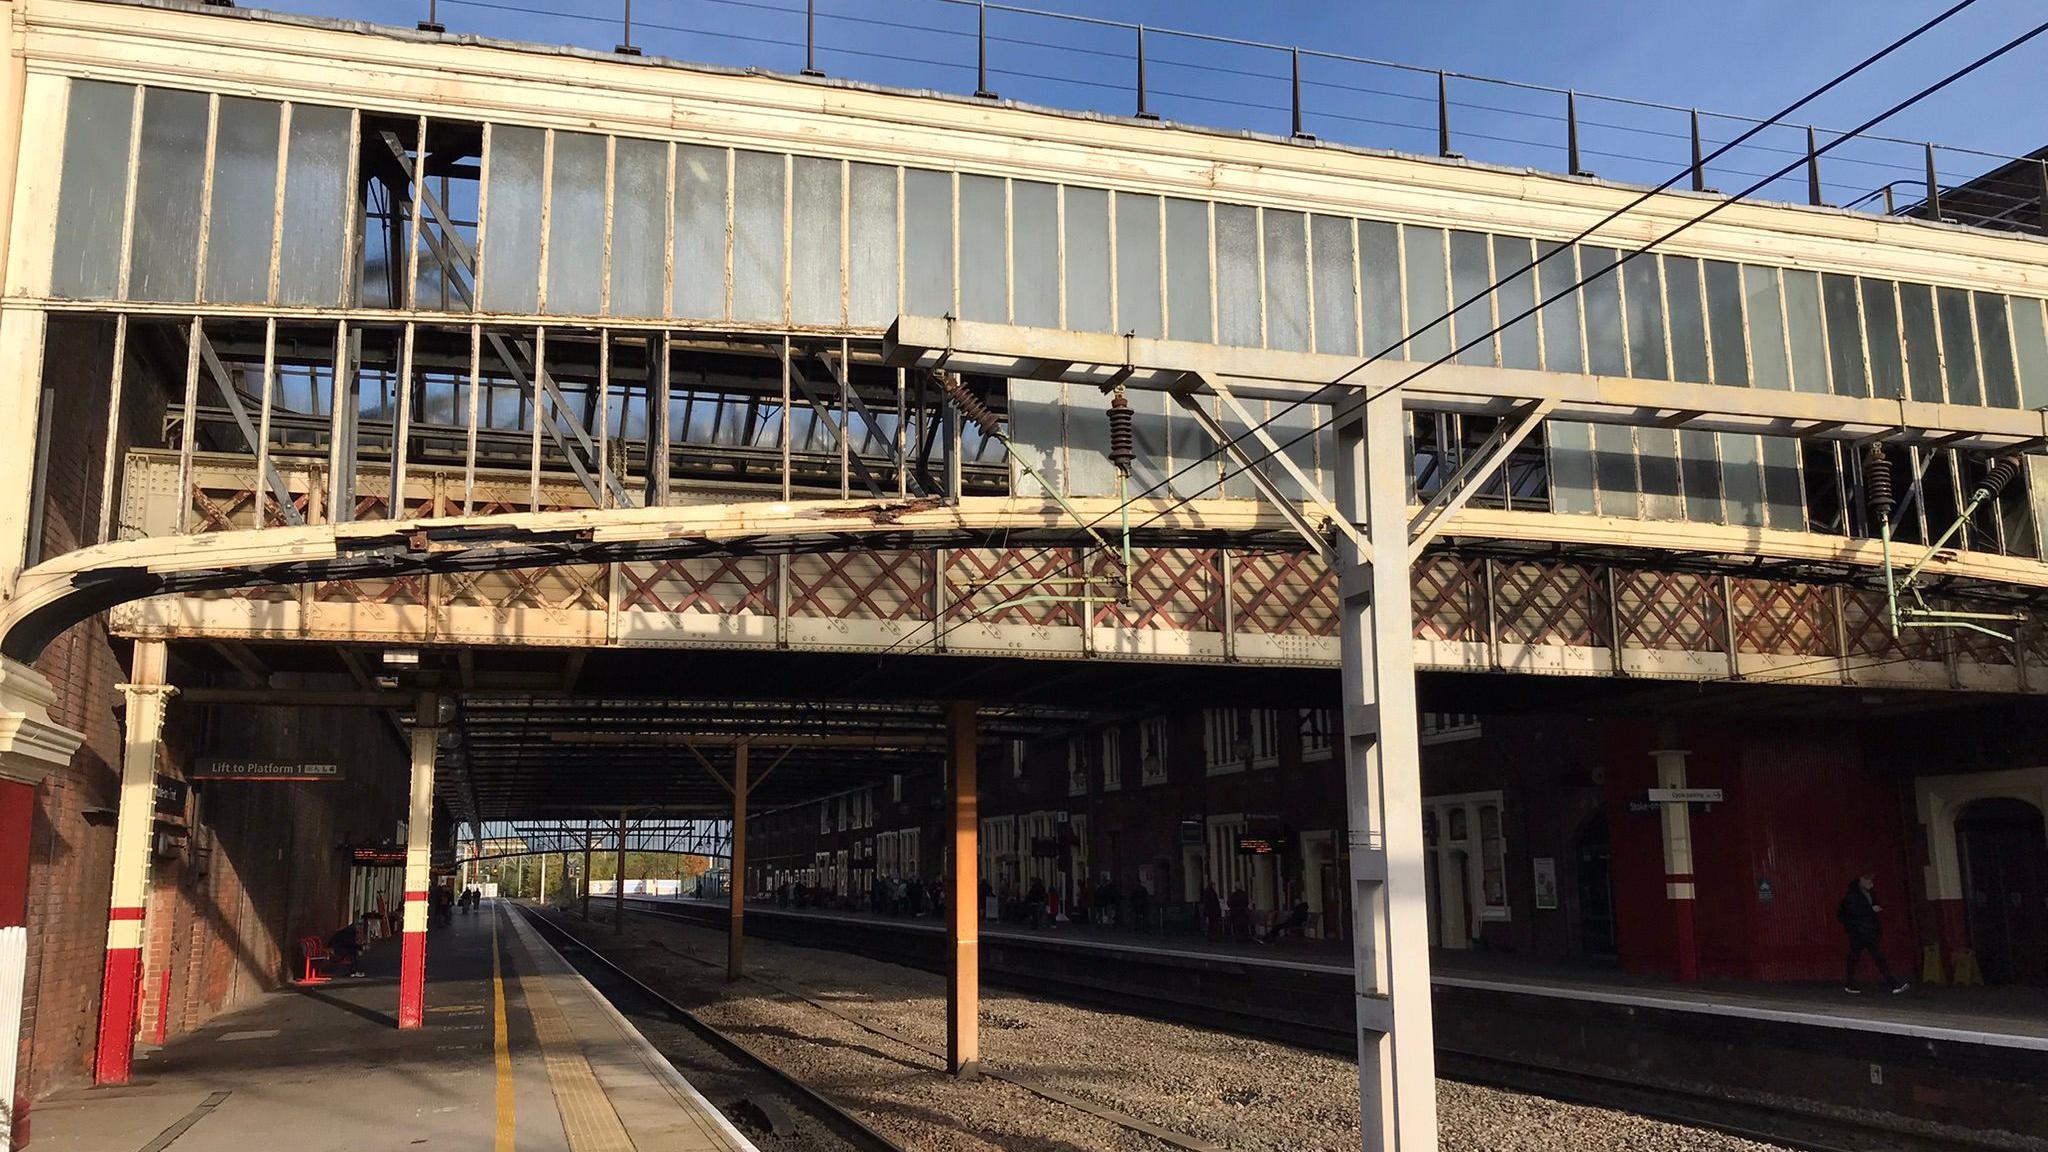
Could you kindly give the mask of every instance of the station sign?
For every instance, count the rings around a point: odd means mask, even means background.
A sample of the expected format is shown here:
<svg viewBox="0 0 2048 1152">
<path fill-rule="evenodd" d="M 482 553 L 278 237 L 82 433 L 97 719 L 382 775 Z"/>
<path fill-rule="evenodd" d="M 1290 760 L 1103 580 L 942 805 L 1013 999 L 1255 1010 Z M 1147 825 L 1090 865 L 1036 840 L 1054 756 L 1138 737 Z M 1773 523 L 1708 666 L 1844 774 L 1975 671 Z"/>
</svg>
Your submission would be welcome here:
<svg viewBox="0 0 2048 1152">
<path fill-rule="evenodd" d="M 1652 788 L 1647 791 L 1647 800 L 1652 804 L 1722 803 L 1724 799 L 1724 790 L 1719 788 Z"/>
<path fill-rule="evenodd" d="M 338 781 L 343 775 L 340 764 L 332 762 L 285 761 L 249 758 L 202 758 L 189 774 L 192 779 L 204 780 L 281 781 Z"/>
<path fill-rule="evenodd" d="M 1272 855 L 1278 853 L 1278 847 L 1274 840 L 1265 837 L 1241 835 L 1237 839 L 1237 852 L 1242 855 Z"/>
<path fill-rule="evenodd" d="M 349 848 L 352 863 L 361 866 L 401 866 L 407 864 L 405 847 L 390 845 L 359 845 Z"/>
<path fill-rule="evenodd" d="M 179 818 L 185 815 L 189 785 L 185 782 L 158 772 L 154 777 L 153 808 L 156 815 Z"/>
</svg>

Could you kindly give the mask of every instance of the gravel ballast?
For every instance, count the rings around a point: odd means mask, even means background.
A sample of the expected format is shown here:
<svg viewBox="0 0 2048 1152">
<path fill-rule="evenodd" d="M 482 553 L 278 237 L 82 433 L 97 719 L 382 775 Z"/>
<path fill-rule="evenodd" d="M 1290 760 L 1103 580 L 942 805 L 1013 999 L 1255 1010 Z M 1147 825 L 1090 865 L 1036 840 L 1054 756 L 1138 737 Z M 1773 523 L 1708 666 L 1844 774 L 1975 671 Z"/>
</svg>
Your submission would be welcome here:
<svg viewBox="0 0 2048 1152">
<path fill-rule="evenodd" d="M 677 922 L 629 916 L 623 936 L 602 923 L 589 932 L 589 942 L 716 1027 L 749 1043 L 907 1148 L 934 1150 L 1170 1149 L 1174 1145 L 996 1079 L 962 1084 L 928 1051 L 944 1045 L 944 980 L 940 976 L 864 958 L 760 940 L 747 941 L 749 982 L 723 983 L 724 933 Z M 981 1008 L 982 1064 L 1213 1146 L 1249 1152 L 1358 1148 L 1357 1064 L 1339 1057 L 1204 1029 L 1057 1003 L 984 986 Z M 1464 1152 L 1771 1152 L 1776 1147 L 1630 1114 L 1449 1081 L 1438 1082 L 1441 1148 Z M 579 936 L 587 926 L 568 915 L 557 920 Z M 898 1036 L 908 1044 L 879 1035 L 834 1013 Z"/>
</svg>

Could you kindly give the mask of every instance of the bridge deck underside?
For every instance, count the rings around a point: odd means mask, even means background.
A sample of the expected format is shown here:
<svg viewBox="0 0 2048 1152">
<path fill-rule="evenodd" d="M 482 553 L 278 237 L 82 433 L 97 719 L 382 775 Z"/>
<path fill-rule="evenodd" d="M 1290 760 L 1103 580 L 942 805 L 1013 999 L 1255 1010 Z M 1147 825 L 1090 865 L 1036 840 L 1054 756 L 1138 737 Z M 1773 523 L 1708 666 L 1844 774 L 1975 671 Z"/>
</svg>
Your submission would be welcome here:
<svg viewBox="0 0 2048 1152">
<path fill-rule="evenodd" d="M 560 648 L 685 648 L 1185 662 L 1334 669 L 1338 604 L 1334 573 L 1315 553 L 1287 548 L 1284 529 L 1259 534 L 1257 547 L 1232 547 L 1227 533 L 1197 547 L 1139 547 L 1134 554 L 1131 602 L 1082 605 L 1067 600 L 1075 576 L 1113 583 L 1117 557 L 1099 548 L 1015 541 L 1004 531 L 981 534 L 988 547 L 892 548 L 851 539 L 838 550 L 787 554 L 725 555 L 323 580 L 146 599 L 114 609 L 113 624 L 122 635 L 190 639 Z M 2048 691 L 2048 633 L 2024 627 L 2013 642 L 1967 631 L 1889 630 L 1882 590 L 1871 590 L 1867 570 L 1787 559 L 1749 561 L 1607 544 L 1458 536 L 1455 528 L 1413 567 L 1416 662 L 1425 670 L 2024 691 Z M 255 498 L 254 470 L 242 459 L 201 458 L 188 497 L 199 529 L 228 530 Z M 175 459 L 141 452 L 130 458 L 123 523 L 148 527 L 177 500 Z M 418 469 L 409 477 L 405 511 L 417 517 L 460 515 L 460 470 Z M 295 492 L 319 489 L 317 476 L 288 469 L 283 479 Z M 1257 503 L 1209 501 L 1254 522 Z M 553 492 L 563 508 L 578 507 L 580 491 Z"/>
</svg>

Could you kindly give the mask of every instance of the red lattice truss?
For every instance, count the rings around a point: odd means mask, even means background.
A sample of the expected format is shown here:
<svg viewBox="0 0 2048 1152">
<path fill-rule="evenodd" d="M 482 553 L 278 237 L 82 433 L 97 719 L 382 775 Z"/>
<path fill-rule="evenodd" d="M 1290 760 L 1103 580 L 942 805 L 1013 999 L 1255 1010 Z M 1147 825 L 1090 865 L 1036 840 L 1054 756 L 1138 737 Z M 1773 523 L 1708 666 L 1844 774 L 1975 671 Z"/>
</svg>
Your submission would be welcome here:
<svg viewBox="0 0 2048 1152">
<path fill-rule="evenodd" d="M 1601 646 L 1607 645 L 1606 594 L 1597 569 L 1583 565 L 1560 562 L 1526 562 L 1501 565 L 1496 573 L 1497 616 L 1500 639 L 1508 643 Z"/>
<path fill-rule="evenodd" d="M 1335 636 L 1339 616 L 1335 571 L 1311 553 L 1263 552 L 1232 552 L 1233 579 L 1230 590 L 1237 629 L 1245 633 Z"/>
<path fill-rule="evenodd" d="M 645 563 L 623 563 L 618 566 L 621 608 L 674 614 L 765 615 L 773 613 L 774 569 L 772 562 L 759 558 L 719 557 L 683 559 Z"/>
<path fill-rule="evenodd" d="M 928 619 L 932 611 L 933 565 L 923 554 L 904 552 L 877 552 L 862 550 L 792 557 L 790 564 L 791 613 L 837 618 L 896 620 Z"/>
</svg>

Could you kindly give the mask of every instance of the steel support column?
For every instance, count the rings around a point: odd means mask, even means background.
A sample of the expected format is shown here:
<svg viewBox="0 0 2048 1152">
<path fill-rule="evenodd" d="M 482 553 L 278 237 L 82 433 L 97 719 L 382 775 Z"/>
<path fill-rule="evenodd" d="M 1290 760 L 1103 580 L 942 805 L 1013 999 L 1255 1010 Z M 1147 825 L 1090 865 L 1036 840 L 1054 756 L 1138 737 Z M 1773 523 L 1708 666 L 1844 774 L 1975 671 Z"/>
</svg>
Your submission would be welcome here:
<svg viewBox="0 0 2048 1152">
<path fill-rule="evenodd" d="M 175 689 L 165 683 L 167 654 L 164 642 L 147 640 L 135 643 L 129 681 L 119 686 L 126 700 L 120 788 L 95 1071 L 97 1084 L 123 1084 L 129 1082 L 140 997 L 145 910 L 148 894 L 155 771 L 166 705 Z"/>
<path fill-rule="evenodd" d="M 946 706 L 948 741 L 948 777 L 951 832 L 946 899 L 948 922 L 947 1070 L 964 1079 L 978 1079 L 978 919 L 980 911 L 978 868 L 977 741 L 976 703 L 969 701 L 949 701 Z"/>
<path fill-rule="evenodd" d="M 1362 526 L 1372 545 L 1371 562 L 1348 533 L 1334 536 L 1339 563 L 1341 678 L 1359 1061 L 1362 1147 L 1369 1152 L 1420 1152 L 1437 1148 L 1432 1008 L 1430 996 L 1418 720 L 1416 708 L 1410 563 L 1406 502 L 1410 464 L 1398 391 L 1338 411 L 1338 507 L 1345 519 Z"/>
<path fill-rule="evenodd" d="M 733 803 L 733 816 L 729 857 L 729 917 L 727 981 L 738 981 L 744 976 L 745 843 L 749 787 L 749 746 L 743 742 L 735 748 L 735 762 L 731 784 Z"/>
<path fill-rule="evenodd" d="M 623 932 L 625 878 L 627 859 L 627 817 L 622 809 L 616 823 L 616 848 L 613 911 L 613 928 L 615 935 Z"/>
<path fill-rule="evenodd" d="M 581 912 L 582 918 L 587 924 L 590 918 L 590 887 L 593 861 L 590 829 L 586 826 L 584 830 L 582 871 L 580 876 L 581 896 Z"/>
<path fill-rule="evenodd" d="M 433 790 L 438 726 L 439 696 L 425 691 L 417 697 L 412 724 L 410 782 L 403 903 L 400 994 L 398 1028 L 417 1029 L 424 1025 L 424 993 L 433 817 Z"/>
<path fill-rule="evenodd" d="M 1690 827 L 1690 804 L 1681 802 L 1659 804 L 1665 868 L 1665 892 L 1672 909 L 1673 941 L 1676 974 L 1679 981 L 1692 982 L 1699 979 L 1698 954 L 1694 913 L 1695 885 Z M 1657 787 L 1664 789 L 1682 789 L 1687 787 L 1687 750 L 1665 748 L 1651 752 L 1656 765 Z"/>
</svg>

